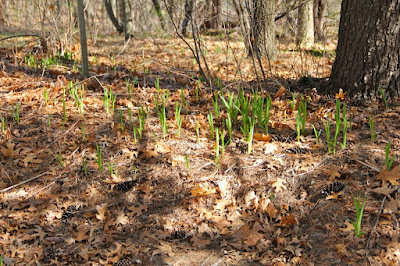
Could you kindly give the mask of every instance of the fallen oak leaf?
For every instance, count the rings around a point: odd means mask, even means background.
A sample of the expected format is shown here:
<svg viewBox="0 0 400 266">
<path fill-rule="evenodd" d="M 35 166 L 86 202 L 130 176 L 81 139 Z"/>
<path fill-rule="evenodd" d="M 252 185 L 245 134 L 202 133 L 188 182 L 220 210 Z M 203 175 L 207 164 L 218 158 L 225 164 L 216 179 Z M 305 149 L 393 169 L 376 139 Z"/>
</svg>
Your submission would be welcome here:
<svg viewBox="0 0 400 266">
<path fill-rule="evenodd" d="M 44 162 L 40 159 L 37 159 L 37 155 L 35 154 L 30 154 L 32 155 L 28 155 L 23 161 L 24 167 L 27 167 L 29 163 L 40 163 Z"/>
<path fill-rule="evenodd" d="M 253 135 L 253 139 L 259 141 L 269 142 L 271 141 L 271 137 L 268 135 L 263 134 L 259 133 L 254 133 Z"/>
<path fill-rule="evenodd" d="M 400 166 L 397 166 L 392 169 L 393 170 L 388 171 L 385 169 L 381 171 L 378 175 L 377 179 L 381 180 L 382 181 L 382 185 L 386 185 L 387 181 L 388 182 L 393 186 L 397 186 L 399 184 L 398 180 L 400 179 Z"/>
<path fill-rule="evenodd" d="M 195 187 L 191 189 L 191 192 L 192 196 L 206 196 L 211 194 L 215 194 L 216 193 L 216 189 L 208 185 L 201 184 L 197 183 Z"/>
<path fill-rule="evenodd" d="M 273 98 L 273 100 L 275 100 L 279 97 L 284 94 L 286 90 L 285 89 L 282 85 L 277 92 L 275 94 Z"/>
<path fill-rule="evenodd" d="M 7 148 L 3 147 L 0 147 L 0 152 L 3 153 L 3 154 L 5 158 L 9 158 L 13 157 L 18 154 L 18 152 L 21 150 L 19 149 L 14 150 L 14 148 L 15 144 L 14 144 L 10 141 L 6 143 Z"/>
<path fill-rule="evenodd" d="M 97 212 L 98 210 L 98 214 L 96 214 L 96 218 L 103 222 L 105 218 L 106 210 L 107 212 L 108 205 L 109 204 L 105 203 L 101 205 L 97 205 L 96 208 Z"/>
<path fill-rule="evenodd" d="M 276 192 L 280 192 L 285 190 L 287 189 L 285 185 L 283 184 L 287 182 L 286 181 L 280 178 L 276 178 L 278 179 L 274 182 L 273 181 L 272 187 L 276 189 L 275 190 Z"/>
<path fill-rule="evenodd" d="M 297 222 L 297 221 L 294 215 L 292 213 L 286 216 L 282 216 L 282 217 L 281 221 L 280 226 L 285 227 L 290 227 L 296 224 Z"/>
</svg>

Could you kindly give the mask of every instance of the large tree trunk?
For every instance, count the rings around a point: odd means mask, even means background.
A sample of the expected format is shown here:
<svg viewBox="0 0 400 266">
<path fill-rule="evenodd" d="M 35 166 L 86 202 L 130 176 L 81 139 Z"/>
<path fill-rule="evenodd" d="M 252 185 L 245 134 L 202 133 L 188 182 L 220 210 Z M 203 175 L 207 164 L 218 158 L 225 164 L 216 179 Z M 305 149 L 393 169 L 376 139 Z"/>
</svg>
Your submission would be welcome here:
<svg viewBox="0 0 400 266">
<path fill-rule="evenodd" d="M 276 58 L 277 51 L 275 37 L 275 1 L 271 0 L 253 0 L 253 20 L 254 24 L 253 28 L 254 48 L 259 54 L 262 57 L 266 56 L 270 61 Z"/>
<path fill-rule="evenodd" d="M 161 11 L 161 7 L 159 1 L 160 0 L 152 0 L 156 13 L 159 19 L 160 23 L 162 29 L 165 30 L 165 24 L 163 16 Z"/>
<path fill-rule="evenodd" d="M 325 36 L 324 37 L 324 32 L 323 28 L 324 24 L 324 18 L 326 10 L 327 2 L 327 0 L 314 0 L 313 12 L 314 18 L 314 38 L 319 41 L 323 41 Z"/>
<path fill-rule="evenodd" d="M 400 12 L 400 1 L 396 0 L 342 0 L 338 44 L 335 63 L 334 63 L 330 80 L 334 89 L 341 88 L 352 95 L 361 96 L 370 96 L 375 95 L 380 87 L 389 95 L 393 97 L 395 94 L 399 95 L 400 77 L 400 26 L 399 22 Z"/>
<path fill-rule="evenodd" d="M 314 42 L 314 25 L 313 6 L 313 2 L 314 1 L 311 0 L 307 1 L 299 8 L 298 13 L 299 17 L 298 24 L 298 30 L 297 41 L 298 43 L 303 45 L 308 46 L 312 45 Z"/>
</svg>

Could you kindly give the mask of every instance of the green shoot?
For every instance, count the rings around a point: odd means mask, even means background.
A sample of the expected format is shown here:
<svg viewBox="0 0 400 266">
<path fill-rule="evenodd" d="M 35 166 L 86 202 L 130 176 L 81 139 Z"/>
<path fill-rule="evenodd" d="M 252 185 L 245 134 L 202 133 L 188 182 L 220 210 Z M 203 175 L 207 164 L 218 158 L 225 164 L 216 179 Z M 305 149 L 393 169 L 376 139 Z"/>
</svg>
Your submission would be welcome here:
<svg viewBox="0 0 400 266">
<path fill-rule="evenodd" d="M 179 136 L 181 132 L 181 128 L 183 119 L 180 114 L 181 112 L 182 106 L 179 105 L 178 102 L 175 102 L 175 120 L 177 124 L 177 130 L 176 135 Z"/>
<path fill-rule="evenodd" d="M 128 99 L 131 99 L 131 84 L 129 79 L 125 79 L 126 85 L 128 92 Z"/>
<path fill-rule="evenodd" d="M 316 139 L 316 144 L 320 143 L 319 142 L 319 138 L 321 134 L 322 130 L 320 129 L 318 132 L 315 126 L 313 125 L 312 125 Z"/>
<path fill-rule="evenodd" d="M 272 105 L 272 100 L 270 96 L 269 95 L 266 99 L 264 113 L 263 126 L 265 135 L 266 134 L 268 134 L 269 124 L 270 116 L 270 112 Z"/>
<path fill-rule="evenodd" d="M 249 134 L 247 138 L 248 146 L 248 153 L 249 155 L 252 151 L 252 144 L 254 132 L 255 120 L 255 118 L 249 118 L 250 120 L 250 129 Z"/>
<path fill-rule="evenodd" d="M 370 129 L 371 137 L 371 141 L 374 143 L 376 136 L 376 134 L 374 132 L 374 116 L 372 115 L 369 120 Z"/>
<path fill-rule="evenodd" d="M 330 154 L 331 150 L 331 145 L 332 145 L 330 137 L 330 120 L 328 120 L 325 126 L 326 139 L 328 148 L 328 151 Z"/>
<path fill-rule="evenodd" d="M 182 87 L 180 90 L 180 92 L 182 103 L 183 106 L 187 106 L 187 103 L 184 95 L 184 91 Z"/>
<path fill-rule="evenodd" d="M 199 121 L 196 120 L 196 133 L 198 141 L 200 141 L 200 126 Z"/>
<path fill-rule="evenodd" d="M 83 99 L 83 92 L 84 88 L 82 84 L 82 88 L 78 94 L 78 86 L 72 86 L 70 89 L 70 93 L 71 97 L 75 99 L 75 101 L 78 111 L 82 114 L 84 112 Z"/>
<path fill-rule="evenodd" d="M 231 139 L 232 141 L 232 119 L 229 113 L 228 112 L 227 118 L 226 122 L 225 120 L 227 127 L 230 141 Z"/>
<path fill-rule="evenodd" d="M 129 123 L 132 119 L 132 113 L 130 109 L 131 108 L 127 108 L 128 115 L 129 121 Z"/>
<path fill-rule="evenodd" d="M 120 122 L 120 126 L 121 132 L 124 132 L 124 128 L 123 115 L 122 108 L 119 108 Z"/>
<path fill-rule="evenodd" d="M 82 162 L 83 164 L 83 168 L 84 174 L 87 178 L 88 175 L 87 170 L 87 162 L 86 158 L 83 158 Z"/>
<path fill-rule="evenodd" d="M 66 112 L 66 106 L 65 99 L 64 96 L 62 100 L 63 106 L 63 125 L 64 125 L 67 119 Z"/>
<path fill-rule="evenodd" d="M 385 110 L 388 109 L 388 102 L 385 96 L 382 88 L 379 88 L 379 91 L 384 102 Z"/>
<path fill-rule="evenodd" d="M 346 108 L 346 103 L 345 105 L 344 103 L 342 112 L 343 118 L 343 142 L 339 145 L 341 145 L 342 149 L 344 149 L 346 148 L 347 134 L 348 126 L 348 122 L 346 117 L 347 113 Z"/>
<path fill-rule="evenodd" d="M 141 138 L 144 130 L 144 126 L 146 117 L 146 111 L 142 108 L 144 107 L 140 107 L 139 112 L 138 118 L 139 122 L 139 126 L 138 131 L 140 139 Z"/>
<path fill-rule="evenodd" d="M 218 101 L 218 92 L 215 92 L 214 94 L 214 98 L 212 98 L 212 102 L 214 107 L 214 113 L 215 117 L 218 117 L 220 111 Z"/>
<path fill-rule="evenodd" d="M 189 177 L 190 175 L 190 166 L 189 159 L 187 154 L 185 154 L 185 160 L 188 173 Z"/>
<path fill-rule="evenodd" d="M 364 209 L 366 201 L 366 194 L 365 196 L 362 204 L 360 208 L 360 204 L 361 200 L 360 197 L 356 198 L 352 195 L 354 202 L 356 210 L 356 222 L 351 222 L 353 225 L 355 229 L 355 234 L 357 237 L 361 237 L 366 232 L 361 232 L 361 223 Z"/>
<path fill-rule="evenodd" d="M 292 111 L 295 111 L 296 103 L 296 96 L 294 92 L 290 93 L 292 94 L 292 101 L 290 102 L 292 109 Z"/>
<path fill-rule="evenodd" d="M 86 141 L 87 139 L 85 133 L 84 123 L 82 121 L 81 124 L 81 128 L 83 139 L 83 141 Z"/>
<path fill-rule="evenodd" d="M 102 150 L 98 145 L 96 142 L 96 147 L 97 157 L 96 161 L 98 165 L 99 170 L 102 171 L 103 167 L 102 154 Z"/>
<path fill-rule="evenodd" d="M 213 116 L 211 112 L 212 111 L 210 111 L 207 117 L 208 117 L 208 119 L 211 135 L 213 139 L 214 137 L 214 129 Z"/>
<path fill-rule="evenodd" d="M 107 88 L 104 88 L 104 92 L 103 103 L 106 110 L 106 113 L 109 114 L 110 106 L 110 102 L 108 90 Z"/>
<path fill-rule="evenodd" d="M 59 152 L 57 156 L 59 163 L 61 168 L 63 168 L 64 164 L 63 165 L 62 154 Z"/>
<path fill-rule="evenodd" d="M 215 139 L 216 139 L 214 147 L 215 151 L 215 161 L 214 159 L 215 163 L 216 169 L 218 169 L 218 163 L 220 154 L 219 151 L 220 150 L 219 147 L 219 131 L 217 127 L 215 130 Z"/>
<path fill-rule="evenodd" d="M 1 126 L 2 132 L 5 132 L 5 119 L 3 116 L 1 119 Z"/>
<path fill-rule="evenodd" d="M 163 132 L 163 137 L 165 137 L 166 136 L 168 132 L 168 128 L 167 121 L 166 112 L 164 96 L 162 96 L 161 112 L 159 112 L 159 117 L 161 125 Z"/>
<path fill-rule="evenodd" d="M 390 142 L 385 145 L 385 158 L 386 170 L 389 171 L 391 170 L 391 167 L 395 158 L 395 156 L 391 157 L 390 156 L 390 148 L 391 144 Z"/>
<path fill-rule="evenodd" d="M 48 92 L 45 86 L 43 92 L 43 93 L 45 105 L 49 104 L 48 103 Z"/>
<path fill-rule="evenodd" d="M 13 119 L 19 126 L 20 122 L 20 111 L 18 101 L 17 103 L 13 105 L 12 109 L 12 113 Z"/>
<path fill-rule="evenodd" d="M 137 136 L 138 128 L 134 127 L 133 128 L 134 140 L 134 144 L 137 144 Z"/>
<path fill-rule="evenodd" d="M 160 94 L 160 85 L 159 78 L 157 77 L 155 82 L 155 86 L 157 90 L 158 94 Z"/>
<path fill-rule="evenodd" d="M 199 99 L 199 86 L 196 86 L 195 91 L 196 100 L 199 101 L 200 97 Z"/>
<path fill-rule="evenodd" d="M 117 176 L 118 172 L 116 166 L 115 168 L 113 164 L 112 161 L 110 165 L 107 161 L 106 163 L 108 168 L 109 168 L 110 176 L 114 175 Z"/>
</svg>

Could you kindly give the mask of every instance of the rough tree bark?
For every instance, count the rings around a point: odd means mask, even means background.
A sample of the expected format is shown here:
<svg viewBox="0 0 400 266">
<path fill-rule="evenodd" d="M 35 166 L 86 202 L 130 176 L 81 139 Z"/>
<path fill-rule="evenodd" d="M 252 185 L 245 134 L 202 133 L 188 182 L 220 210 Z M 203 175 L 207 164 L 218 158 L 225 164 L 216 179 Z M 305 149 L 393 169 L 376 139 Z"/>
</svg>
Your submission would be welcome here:
<svg viewBox="0 0 400 266">
<path fill-rule="evenodd" d="M 222 10 L 221 5 L 221 0 L 212 0 L 211 13 L 211 28 L 214 29 L 221 29 L 222 20 L 221 15 Z"/>
<path fill-rule="evenodd" d="M 187 28 L 188 24 L 191 19 L 193 11 L 194 0 L 186 0 L 185 3 L 185 16 L 182 23 L 182 27 L 181 31 L 183 36 L 186 36 Z"/>
<path fill-rule="evenodd" d="M 78 12 L 78 16 L 80 35 L 81 52 L 82 60 L 82 73 L 85 78 L 89 77 L 88 58 L 87 46 L 86 29 L 84 13 L 84 9 L 83 0 L 77 0 Z"/>
<path fill-rule="evenodd" d="M 152 0 L 156 13 L 159 19 L 160 23 L 162 29 L 165 30 L 165 22 L 161 11 L 161 7 L 159 1 L 160 0 Z"/>
<path fill-rule="evenodd" d="M 314 38 L 319 41 L 323 41 L 325 36 L 324 37 L 324 32 L 323 28 L 324 24 L 324 18 L 326 10 L 327 4 L 327 0 L 314 0 L 313 12 L 314 18 Z"/>
<path fill-rule="evenodd" d="M 400 0 L 342 0 L 338 44 L 335 61 L 332 69 L 332 73 L 330 78 L 331 86 L 335 89 L 341 88 L 346 91 L 351 95 L 358 96 L 372 96 L 377 94 L 380 87 L 384 90 L 385 94 L 392 96 L 399 95 L 400 79 Z"/>
<path fill-rule="evenodd" d="M 0 0 L 0 27 L 5 26 L 6 24 L 6 3 L 5 1 L 7 0 Z"/>
<path fill-rule="evenodd" d="M 299 18 L 298 21 L 298 29 L 297 42 L 306 46 L 312 45 L 314 42 L 314 27 L 313 6 L 313 2 L 312 0 L 308 0 L 299 8 L 298 13 Z"/>
<path fill-rule="evenodd" d="M 132 37 L 133 37 L 134 33 L 134 29 L 133 22 L 132 18 L 131 5 L 129 0 L 123 0 L 123 4 L 122 9 L 123 7 L 123 13 L 124 29 L 125 39 L 127 40 Z"/>
<path fill-rule="evenodd" d="M 275 7 L 276 3 L 275 0 L 253 0 L 253 28 L 251 41 L 255 50 L 258 51 L 260 56 L 262 57 L 266 56 L 270 61 L 276 58 L 277 51 L 275 37 Z"/>
</svg>

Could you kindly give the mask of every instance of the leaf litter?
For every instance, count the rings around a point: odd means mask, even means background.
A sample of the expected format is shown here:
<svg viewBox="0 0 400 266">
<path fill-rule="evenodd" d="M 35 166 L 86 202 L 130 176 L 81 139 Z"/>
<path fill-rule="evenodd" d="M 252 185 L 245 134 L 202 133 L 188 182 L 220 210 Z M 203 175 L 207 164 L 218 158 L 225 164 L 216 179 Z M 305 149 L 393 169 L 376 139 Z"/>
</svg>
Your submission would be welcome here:
<svg viewBox="0 0 400 266">
<path fill-rule="evenodd" d="M 146 39 L 139 39 L 113 62 L 108 58 L 107 41 L 102 39 L 90 49 L 101 58 L 102 65 L 92 64 L 93 78 L 82 80 L 69 64 L 63 71 L 55 67 L 45 71 L 19 66 L 5 54 L 0 55 L 7 64 L 0 78 L 0 114 L 6 123 L 0 133 L 0 209 L 1 223 L 0 250 L 4 263 L 25 265 L 40 264 L 78 264 L 151 265 L 168 263 L 175 264 L 250 264 L 256 262 L 263 265 L 306 264 L 361 264 L 365 263 L 394 265 L 400 261 L 398 240 L 399 162 L 394 160 L 392 171 L 381 170 L 385 165 L 384 145 L 390 140 L 393 154 L 399 151 L 399 123 L 396 107 L 385 111 L 378 98 L 357 106 L 341 89 L 335 96 L 347 105 L 347 114 L 352 120 L 347 147 L 342 150 L 338 147 L 336 155 L 327 152 L 325 131 L 317 145 L 311 124 L 323 130 L 327 119 L 334 120 L 336 98 L 320 93 L 312 86 L 301 85 L 295 81 L 301 77 L 300 60 L 316 60 L 305 54 L 283 53 L 276 62 L 269 62 L 274 72 L 262 86 L 263 93 L 273 99 L 268 133 L 256 127 L 251 153 L 247 155 L 248 145 L 238 126 L 233 128 L 233 139 L 219 159 L 215 160 L 215 138 L 210 133 L 208 114 L 215 111 L 212 101 L 215 91 L 199 81 L 190 54 L 182 43 L 174 38 L 163 40 L 165 52 L 157 53 L 153 43 Z M 255 86 L 253 65 L 243 60 L 239 76 L 233 58 L 208 53 L 207 58 L 214 76 L 220 78 L 224 89 L 238 93 L 243 86 L 245 95 L 250 97 Z M 365 234 L 360 238 L 354 237 L 355 210 L 351 194 L 367 194 L 367 202 L 361 226 Z M 301 92 L 308 101 L 306 129 L 298 142 L 296 138 L 296 117 Z M 116 95 L 114 110 L 106 113 L 104 87 Z M 85 87 L 82 112 L 77 108 L 78 102 L 70 91 L 81 85 Z M 214 125 L 224 129 L 227 112 L 220 102 L 220 115 L 215 115 Z M 182 106 L 182 135 L 175 134 L 179 125 L 174 115 L 175 103 Z M 244 59 L 243 46 L 237 36 L 231 42 L 232 51 Z M 374 114 L 377 139 L 372 145 L 367 121 Z M 163 96 L 166 110 L 167 134 L 163 135 L 160 120 Z M 324 76 L 329 76 L 330 59 L 321 57 L 319 64 Z M 14 106 L 18 103 L 20 110 L 19 125 L 15 120 Z M 205 37 L 205 45 L 212 45 L 215 40 Z M 44 101 L 43 90 L 48 90 L 48 103 Z M 292 92 L 298 97 L 292 109 Z M 161 88 L 154 86 L 158 78 Z"/>
</svg>

